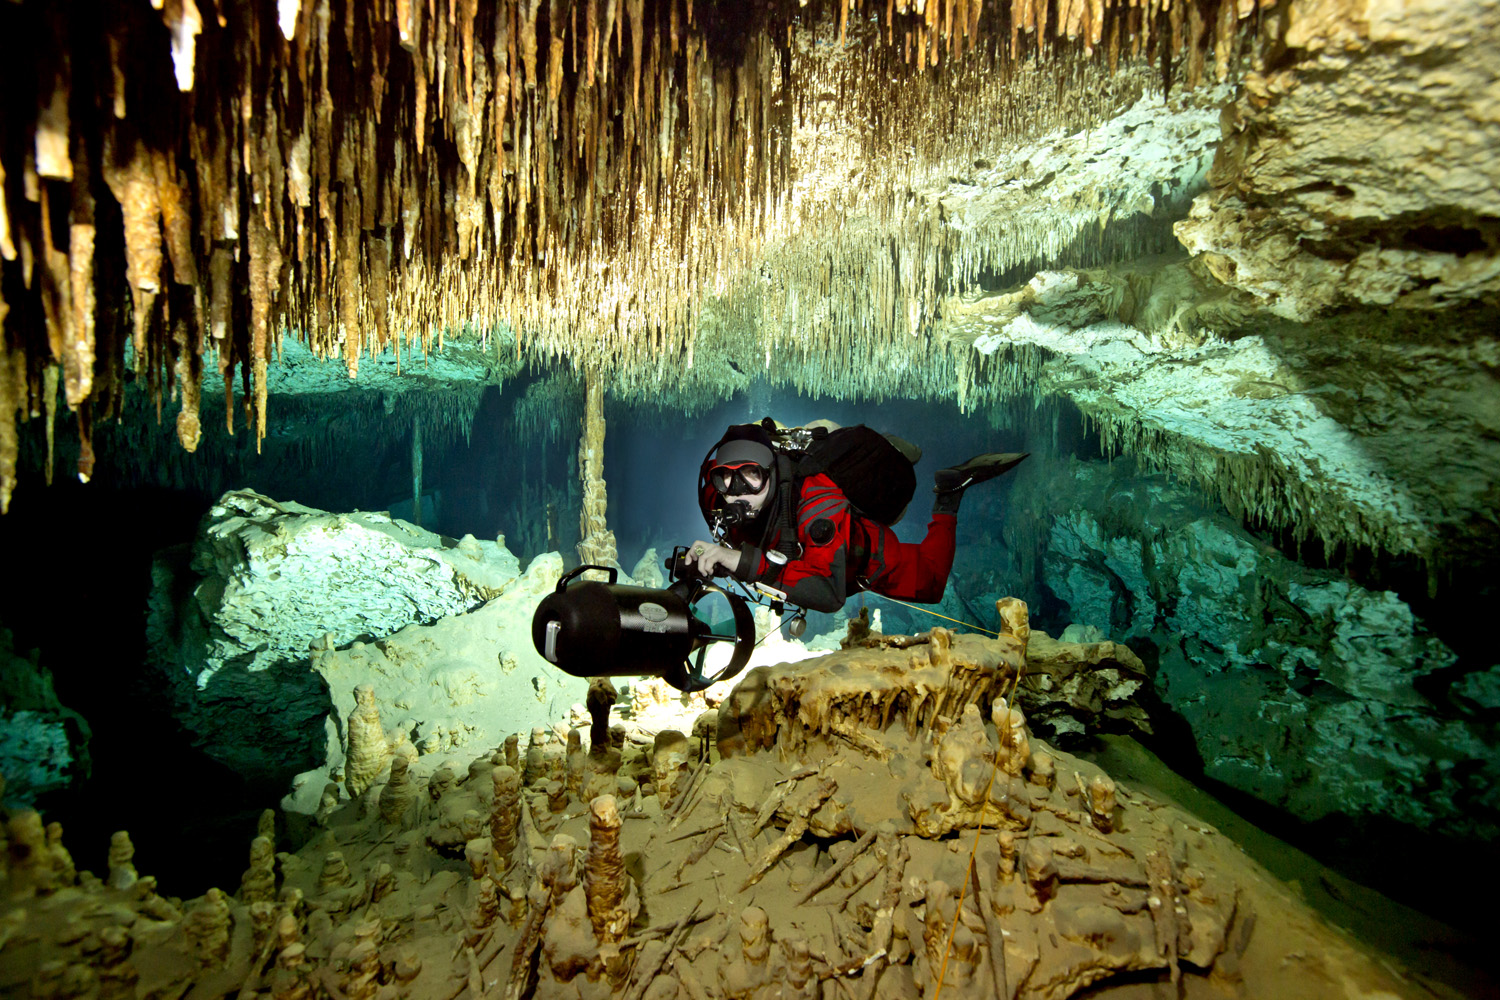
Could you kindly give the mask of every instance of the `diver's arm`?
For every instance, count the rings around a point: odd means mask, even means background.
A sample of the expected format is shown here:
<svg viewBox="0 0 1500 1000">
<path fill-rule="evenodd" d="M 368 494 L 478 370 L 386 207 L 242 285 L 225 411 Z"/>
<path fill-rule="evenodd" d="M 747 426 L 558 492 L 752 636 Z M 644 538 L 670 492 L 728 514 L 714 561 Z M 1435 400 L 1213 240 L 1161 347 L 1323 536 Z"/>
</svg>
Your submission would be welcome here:
<svg viewBox="0 0 1500 1000">
<path fill-rule="evenodd" d="M 764 579 L 760 571 L 764 557 L 764 551 L 753 543 L 745 542 L 738 547 L 739 556 L 738 563 L 730 572 L 733 577 L 747 584 L 752 584 Z"/>
</svg>

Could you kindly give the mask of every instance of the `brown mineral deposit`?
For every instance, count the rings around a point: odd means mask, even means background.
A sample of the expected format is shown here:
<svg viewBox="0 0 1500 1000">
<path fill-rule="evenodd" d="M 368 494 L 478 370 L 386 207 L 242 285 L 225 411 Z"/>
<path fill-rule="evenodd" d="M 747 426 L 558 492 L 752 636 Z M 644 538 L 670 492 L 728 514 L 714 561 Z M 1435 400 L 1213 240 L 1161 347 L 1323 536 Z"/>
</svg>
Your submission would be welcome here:
<svg viewBox="0 0 1500 1000">
<path fill-rule="evenodd" d="M 664 809 L 670 809 L 676 800 L 679 783 L 691 760 L 691 748 L 687 737 L 677 730 L 663 730 L 656 735 L 652 755 L 652 779 L 658 799 Z"/>
<path fill-rule="evenodd" d="M 632 882 L 625 869 L 625 861 L 620 846 L 621 819 L 614 796 L 604 795 L 590 802 L 589 813 L 590 844 L 584 862 L 583 886 L 587 900 L 589 920 L 599 943 L 618 943 L 638 909 Z"/>
<path fill-rule="evenodd" d="M 243 903 L 272 902 L 276 897 L 276 890 L 274 866 L 274 848 L 272 842 L 264 836 L 257 836 L 251 843 L 249 855 L 249 866 L 242 875 L 239 897 Z"/>
<path fill-rule="evenodd" d="M 128 889 L 137 881 L 138 875 L 133 864 L 135 850 L 127 831 L 118 831 L 112 835 L 108 855 L 108 871 L 107 885 L 115 889 Z"/>
<path fill-rule="evenodd" d="M 345 789 L 350 798 L 357 799 L 372 786 L 389 761 L 389 751 L 372 685 L 362 684 L 355 688 L 355 705 L 348 718 L 346 726 L 347 747 L 344 774 Z"/>
<path fill-rule="evenodd" d="M 380 793 L 378 804 L 379 815 L 387 823 L 400 826 L 416 800 L 417 789 L 415 784 L 408 775 L 409 765 L 406 757 L 398 755 L 391 759 L 389 778 Z"/>
<path fill-rule="evenodd" d="M 511 766 L 495 767 L 492 774 L 494 796 L 489 823 L 490 834 L 497 861 L 497 872 L 502 875 L 509 870 L 513 862 L 518 841 L 521 816 L 521 778 Z"/>
</svg>

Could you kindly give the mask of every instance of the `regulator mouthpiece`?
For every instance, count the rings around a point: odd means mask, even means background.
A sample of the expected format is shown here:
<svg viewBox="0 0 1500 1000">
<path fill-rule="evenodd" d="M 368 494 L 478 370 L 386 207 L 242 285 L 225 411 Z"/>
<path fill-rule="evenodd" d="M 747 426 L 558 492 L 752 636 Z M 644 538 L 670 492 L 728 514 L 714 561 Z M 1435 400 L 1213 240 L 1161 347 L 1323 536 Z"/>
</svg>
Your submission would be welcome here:
<svg viewBox="0 0 1500 1000">
<path fill-rule="evenodd" d="M 569 572 L 560 579 L 555 590 L 540 602 L 533 617 L 533 641 L 540 655 L 568 674 L 583 678 L 636 675 L 659 676 L 683 692 L 694 692 L 736 675 L 745 667 L 755 643 L 754 620 L 744 600 L 707 580 L 690 576 L 663 590 L 617 584 L 618 569 L 587 564 Z M 722 643 L 734 644 L 727 662 L 715 667 L 721 657 L 709 654 Z M 578 579 L 590 569 L 608 574 L 608 583 Z"/>
</svg>

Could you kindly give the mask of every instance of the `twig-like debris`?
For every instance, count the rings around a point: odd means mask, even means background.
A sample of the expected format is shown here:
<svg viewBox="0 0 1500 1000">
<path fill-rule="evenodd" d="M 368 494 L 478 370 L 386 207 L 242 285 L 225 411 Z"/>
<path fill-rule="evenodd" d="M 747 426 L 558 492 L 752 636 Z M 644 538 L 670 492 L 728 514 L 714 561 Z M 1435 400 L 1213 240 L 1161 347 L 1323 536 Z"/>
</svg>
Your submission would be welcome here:
<svg viewBox="0 0 1500 1000">
<path fill-rule="evenodd" d="M 796 770 L 792 774 L 780 779 L 773 783 L 776 786 L 787 784 L 809 777 L 817 775 L 822 770 L 822 763 L 815 765 L 805 766 Z"/>
<path fill-rule="evenodd" d="M 237 996 L 237 1000 L 251 1000 L 259 991 L 263 970 L 279 940 L 276 934 L 271 933 L 260 952 Z"/>
<path fill-rule="evenodd" d="M 1146 867 L 1152 893 L 1148 900 L 1155 931 L 1157 954 L 1166 958 L 1170 972 L 1170 981 L 1175 988 L 1180 978 L 1179 950 L 1179 927 L 1176 913 L 1177 899 L 1176 878 L 1168 847 L 1164 845 L 1147 853 Z"/>
<path fill-rule="evenodd" d="M 693 971 L 690 964 L 679 957 L 673 961 L 674 973 L 683 990 L 687 993 L 689 1000 L 712 1000 L 711 996 Z"/>
<path fill-rule="evenodd" d="M 717 842 L 723 831 L 722 825 L 717 825 L 709 829 L 706 837 L 679 863 L 673 877 L 674 883 L 680 883 L 685 870 L 706 856 Z"/>
<path fill-rule="evenodd" d="M 681 925 L 681 920 L 670 923 L 665 923 L 653 926 L 621 940 L 619 944 L 620 948 L 634 947 L 676 930 Z M 689 927 L 712 918 L 716 913 L 709 913 L 701 916 L 694 915 L 688 922 Z M 692 913 L 696 914 L 697 906 Z"/>
<path fill-rule="evenodd" d="M 482 998 L 485 994 L 481 968 L 477 957 L 472 947 L 465 947 L 464 954 L 468 965 L 467 982 L 472 996 L 476 998 Z"/>
<path fill-rule="evenodd" d="M 667 827 L 668 831 L 676 829 L 687 817 L 696 805 L 696 801 L 704 777 L 709 769 L 709 765 L 705 762 L 698 765 L 690 779 L 688 787 L 675 805 L 671 814 L 672 818 Z"/>
<path fill-rule="evenodd" d="M 723 820 L 705 827 L 669 838 L 664 842 L 671 843 L 703 835 L 723 826 Z"/>
<path fill-rule="evenodd" d="M 822 806 L 838 787 L 837 780 L 824 777 L 810 795 L 806 803 L 799 809 L 783 835 L 768 850 L 763 860 L 757 864 L 741 887 L 741 891 L 747 890 L 761 879 L 784 853 L 800 840 L 807 830 L 810 816 Z"/>
<path fill-rule="evenodd" d="M 491 940 L 486 944 L 481 941 L 481 948 L 488 949 L 478 957 L 478 967 L 481 973 L 488 971 L 488 967 L 500 953 L 506 944 L 502 941 Z M 448 996 L 445 1000 L 456 1000 L 463 995 L 465 991 L 471 988 L 471 977 L 465 976 L 459 987 Z M 483 1000 L 485 994 L 481 993 L 472 995 L 471 1000 Z"/>
<path fill-rule="evenodd" d="M 842 873 L 846 869 L 870 847 L 876 837 L 876 829 L 872 826 L 860 838 L 849 853 L 840 861 L 829 868 L 806 889 L 795 905 L 804 905 L 825 888 L 833 884 Z"/>
<path fill-rule="evenodd" d="M 626 992 L 626 1000 L 640 1000 L 649 984 L 655 977 L 677 946 L 678 941 L 701 905 L 701 900 L 694 904 L 693 908 L 679 920 L 677 924 L 668 935 L 665 946 L 657 959 L 636 968 L 637 976 Z"/>
<path fill-rule="evenodd" d="M 835 899 L 828 900 L 816 905 L 827 906 L 833 906 L 841 909 L 847 905 L 849 901 L 881 874 L 883 869 L 878 866 L 874 866 L 851 887 Z"/>
<path fill-rule="evenodd" d="M 731 836 L 740 855 L 748 861 L 749 856 L 746 844 L 740 833 L 739 827 L 734 817 L 734 807 L 731 800 L 731 796 L 727 793 L 721 799 L 721 811 L 724 817 L 724 823 Z"/>
<path fill-rule="evenodd" d="M 374 851 L 394 838 L 397 832 L 396 830 L 391 830 L 380 838 L 363 854 L 359 860 L 363 861 L 369 858 Z"/>
<path fill-rule="evenodd" d="M 974 882 L 976 904 L 984 921 L 989 945 L 991 968 L 995 983 L 995 996 L 1001 1000 L 1011 1000 L 1004 951 L 1004 937 L 999 918 L 995 915 L 990 899 L 996 890 L 995 876 L 992 868 L 988 878 L 981 881 L 977 865 L 970 865 L 970 875 Z"/>
<path fill-rule="evenodd" d="M 1092 800 L 1079 771 L 1074 771 L 1074 776 L 1077 784 L 1079 795 L 1083 808 L 1083 817 L 1089 826 L 1093 827 L 1092 808 Z"/>
<path fill-rule="evenodd" d="M 788 784 L 775 793 L 762 805 L 748 835 L 753 839 L 769 823 L 788 796 L 793 788 L 793 784 Z M 790 782 L 793 778 L 785 779 Z"/>
</svg>

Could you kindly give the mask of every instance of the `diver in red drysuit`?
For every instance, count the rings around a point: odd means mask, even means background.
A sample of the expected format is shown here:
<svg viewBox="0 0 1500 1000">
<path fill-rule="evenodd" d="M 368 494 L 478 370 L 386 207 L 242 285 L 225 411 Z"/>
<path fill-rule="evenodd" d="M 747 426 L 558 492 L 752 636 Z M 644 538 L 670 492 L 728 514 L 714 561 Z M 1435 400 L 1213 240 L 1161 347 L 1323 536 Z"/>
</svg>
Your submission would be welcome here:
<svg viewBox="0 0 1500 1000">
<path fill-rule="evenodd" d="M 775 456 L 771 448 L 757 441 L 743 439 L 724 442 L 716 452 L 708 480 L 709 508 L 719 499 L 746 502 L 755 517 L 729 528 L 725 536 L 730 546 L 699 540 L 688 551 L 704 575 L 722 569 L 747 584 L 763 583 L 784 593 L 789 604 L 829 613 L 841 609 L 849 595 L 863 590 L 918 603 L 940 602 L 954 560 L 956 517 L 963 492 L 972 485 L 997 476 L 1018 464 L 1026 454 L 987 454 L 935 473 L 935 502 L 926 537 L 919 543 L 902 543 L 891 528 L 857 515 L 838 486 L 824 473 L 805 478 L 795 505 L 795 532 L 801 555 L 791 558 L 779 550 L 784 528 L 771 522 L 777 491 L 793 485 L 777 483 Z"/>
</svg>

